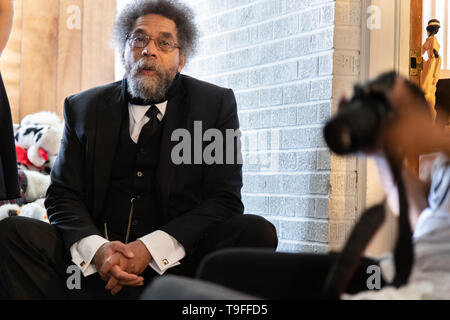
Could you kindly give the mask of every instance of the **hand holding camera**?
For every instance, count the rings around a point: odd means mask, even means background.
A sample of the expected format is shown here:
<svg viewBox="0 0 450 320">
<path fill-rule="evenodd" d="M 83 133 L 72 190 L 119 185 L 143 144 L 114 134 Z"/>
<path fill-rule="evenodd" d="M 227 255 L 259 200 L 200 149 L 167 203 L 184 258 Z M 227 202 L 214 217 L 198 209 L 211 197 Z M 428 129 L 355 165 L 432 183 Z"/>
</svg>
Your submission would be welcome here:
<svg viewBox="0 0 450 320">
<path fill-rule="evenodd" d="M 431 115 L 426 108 L 428 107 L 423 100 L 413 95 L 408 91 L 408 87 L 405 83 L 405 79 L 399 78 L 396 82 L 391 95 L 391 104 L 396 111 L 397 116 L 395 122 L 387 131 L 385 135 L 386 140 L 394 141 L 402 147 L 407 156 L 418 156 L 422 154 L 444 151 L 448 156 L 450 149 L 450 134 L 442 128 L 435 125 L 431 119 Z"/>
<path fill-rule="evenodd" d="M 340 102 L 338 113 L 327 124 L 324 129 L 325 140 L 332 151 L 338 154 L 345 155 L 358 152 L 368 154 L 382 150 L 386 151 L 399 160 L 405 156 L 412 157 L 427 153 L 436 152 L 450 147 L 449 139 L 443 130 L 433 125 L 433 121 L 426 101 L 422 91 L 414 84 L 399 76 L 394 72 L 390 72 L 381 75 L 377 78 L 364 84 L 355 86 L 355 95 L 348 101 Z"/>
</svg>

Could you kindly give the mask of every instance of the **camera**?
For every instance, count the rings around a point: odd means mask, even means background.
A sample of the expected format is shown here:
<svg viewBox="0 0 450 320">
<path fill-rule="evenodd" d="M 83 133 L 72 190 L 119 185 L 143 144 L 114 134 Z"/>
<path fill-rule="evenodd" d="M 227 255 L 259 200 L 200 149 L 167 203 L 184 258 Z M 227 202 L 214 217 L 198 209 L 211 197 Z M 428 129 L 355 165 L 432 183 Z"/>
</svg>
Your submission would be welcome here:
<svg viewBox="0 0 450 320">
<path fill-rule="evenodd" d="M 345 155 L 365 150 L 374 146 L 383 124 L 394 116 L 394 112 L 389 101 L 389 94 L 393 88 L 398 75 L 394 72 L 389 72 L 381 75 L 375 79 L 363 84 L 359 84 L 354 87 L 354 95 L 350 100 L 341 102 L 337 114 L 328 121 L 324 128 L 324 134 L 325 140 L 330 149 L 334 152 L 341 155 Z"/>
</svg>

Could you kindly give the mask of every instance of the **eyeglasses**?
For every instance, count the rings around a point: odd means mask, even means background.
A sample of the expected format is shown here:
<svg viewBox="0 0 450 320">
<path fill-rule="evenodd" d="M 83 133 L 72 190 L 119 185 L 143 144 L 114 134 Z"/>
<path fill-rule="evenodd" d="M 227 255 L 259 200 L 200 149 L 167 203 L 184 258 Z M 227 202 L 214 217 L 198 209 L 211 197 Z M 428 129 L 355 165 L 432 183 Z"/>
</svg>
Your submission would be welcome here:
<svg viewBox="0 0 450 320">
<path fill-rule="evenodd" d="M 181 49 L 176 42 L 172 38 L 165 36 L 160 36 L 154 39 L 151 38 L 147 35 L 143 33 L 135 33 L 127 35 L 127 40 L 131 48 L 136 49 L 141 49 L 147 47 L 150 42 L 150 40 L 154 40 L 156 48 L 160 51 L 166 53 L 174 51 L 177 48 Z"/>
</svg>

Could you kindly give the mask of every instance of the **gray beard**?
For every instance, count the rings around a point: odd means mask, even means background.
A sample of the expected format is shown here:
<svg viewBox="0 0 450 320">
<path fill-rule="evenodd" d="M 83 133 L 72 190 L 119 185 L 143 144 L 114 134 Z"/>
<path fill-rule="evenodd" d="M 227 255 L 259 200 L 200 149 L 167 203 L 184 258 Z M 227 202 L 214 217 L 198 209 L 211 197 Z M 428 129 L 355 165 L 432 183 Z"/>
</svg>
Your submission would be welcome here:
<svg viewBox="0 0 450 320">
<path fill-rule="evenodd" d="M 153 61 L 149 61 L 147 62 L 142 59 L 133 64 L 125 63 L 125 68 L 129 93 L 132 97 L 146 100 L 157 101 L 164 101 L 167 92 L 170 87 L 177 72 L 175 68 L 168 71 L 164 70 L 159 64 Z M 150 77 L 139 75 L 139 72 L 145 67 L 150 67 L 158 73 L 154 76 Z"/>
</svg>

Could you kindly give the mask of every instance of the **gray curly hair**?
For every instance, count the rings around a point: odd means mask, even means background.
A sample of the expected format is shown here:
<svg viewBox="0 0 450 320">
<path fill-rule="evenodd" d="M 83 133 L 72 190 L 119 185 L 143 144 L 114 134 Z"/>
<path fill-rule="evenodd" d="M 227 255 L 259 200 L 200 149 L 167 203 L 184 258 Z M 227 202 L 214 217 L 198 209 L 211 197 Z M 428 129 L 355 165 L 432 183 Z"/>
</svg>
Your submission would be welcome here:
<svg viewBox="0 0 450 320">
<path fill-rule="evenodd" d="M 117 17 L 114 25 L 113 34 L 113 41 L 120 53 L 124 52 L 128 34 L 133 30 L 136 20 L 140 17 L 150 14 L 155 14 L 163 16 L 175 22 L 177 30 L 180 52 L 188 58 L 192 57 L 195 53 L 198 39 L 198 30 L 195 22 L 195 16 L 191 8 L 184 4 L 176 0 L 135 0 L 127 4 Z"/>
</svg>

